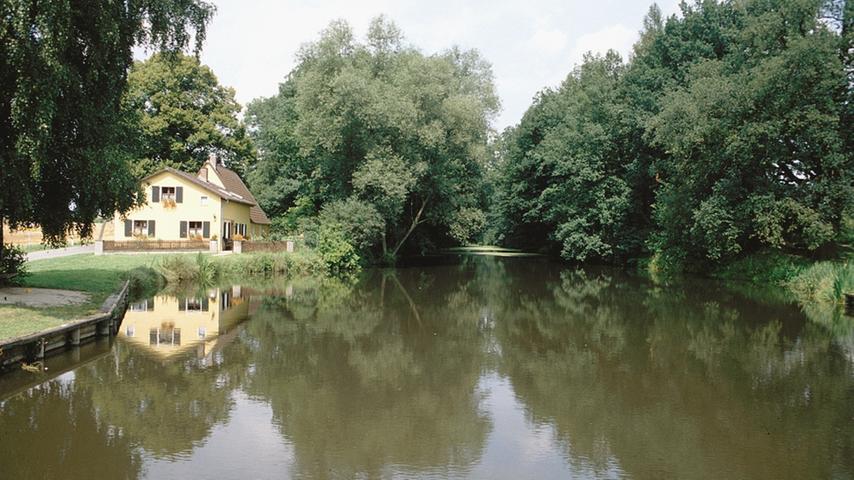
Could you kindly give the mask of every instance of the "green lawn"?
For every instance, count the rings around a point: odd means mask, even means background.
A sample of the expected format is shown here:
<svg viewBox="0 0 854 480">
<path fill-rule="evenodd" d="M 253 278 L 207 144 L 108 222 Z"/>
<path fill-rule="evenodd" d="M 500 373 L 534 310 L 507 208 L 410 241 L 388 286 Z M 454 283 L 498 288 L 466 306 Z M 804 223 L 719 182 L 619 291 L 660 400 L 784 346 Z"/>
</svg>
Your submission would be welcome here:
<svg viewBox="0 0 854 480">
<path fill-rule="evenodd" d="M 0 305 L 0 340 L 11 338 L 60 325 L 66 322 L 97 312 L 107 297 L 118 290 L 130 270 L 139 267 L 150 267 L 164 255 L 113 255 L 95 256 L 91 253 L 36 261 L 28 263 L 30 274 L 23 281 L 23 287 L 64 289 L 83 291 L 90 294 L 90 300 L 81 305 L 61 307 L 37 308 L 18 306 Z"/>
</svg>

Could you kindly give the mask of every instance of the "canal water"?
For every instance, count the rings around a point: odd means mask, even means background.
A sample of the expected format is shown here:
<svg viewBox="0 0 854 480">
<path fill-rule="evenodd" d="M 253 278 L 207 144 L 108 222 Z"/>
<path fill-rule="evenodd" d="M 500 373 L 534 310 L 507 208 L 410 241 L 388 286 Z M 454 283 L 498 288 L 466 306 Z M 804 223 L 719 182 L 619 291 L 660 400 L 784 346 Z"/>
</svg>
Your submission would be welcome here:
<svg viewBox="0 0 854 480">
<path fill-rule="evenodd" d="M 117 336 L 50 360 L 45 374 L 22 372 L 0 377 L 0 479 L 480 478 L 493 479 L 605 478 L 752 479 L 854 478 L 854 338 L 851 317 L 808 315 L 770 293 L 698 280 L 658 283 L 609 270 L 577 270 L 534 258 L 465 257 L 451 265 L 368 271 L 356 280 L 312 279 L 272 280 L 164 293 L 133 303 Z"/>
</svg>

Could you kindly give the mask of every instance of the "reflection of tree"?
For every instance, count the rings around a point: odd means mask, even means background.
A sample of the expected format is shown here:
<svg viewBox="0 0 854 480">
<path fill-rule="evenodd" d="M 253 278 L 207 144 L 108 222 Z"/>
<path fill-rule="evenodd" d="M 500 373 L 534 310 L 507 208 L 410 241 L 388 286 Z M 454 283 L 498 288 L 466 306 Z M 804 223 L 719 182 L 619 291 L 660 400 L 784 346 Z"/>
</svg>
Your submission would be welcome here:
<svg viewBox="0 0 854 480">
<path fill-rule="evenodd" d="M 11 479 L 82 479 L 134 479 L 140 475 L 141 462 L 126 431 L 116 428 L 99 418 L 91 400 L 92 390 L 76 383 L 52 380 L 3 402 L 0 407 L 0 477 Z"/>
<path fill-rule="evenodd" d="M 332 280 L 297 280 L 291 297 L 268 302 L 247 327 L 257 342 L 252 353 L 256 371 L 246 386 L 249 393 L 269 402 L 285 436 L 293 443 L 296 454 L 295 474 L 320 479 L 331 475 L 349 478 L 360 475 L 379 476 L 388 465 L 404 465 L 417 471 L 436 468 L 463 469 L 478 459 L 491 423 L 479 409 L 480 400 L 476 387 L 481 371 L 482 351 L 475 317 L 464 314 L 449 316 L 442 299 L 457 290 L 445 282 L 403 271 L 395 277 L 380 272 L 354 285 L 334 285 Z"/>
<path fill-rule="evenodd" d="M 834 347 L 833 337 L 817 325 L 806 323 L 792 307 L 747 301 L 704 283 L 661 289 L 612 274 L 567 273 L 554 283 L 553 300 L 538 293 L 507 298 L 496 310 L 496 336 L 502 348 L 500 370 L 508 375 L 518 396 L 527 405 L 534 421 L 553 425 L 571 463 L 591 463 L 602 471 L 615 461 L 631 476 L 693 478 L 717 475 L 730 478 L 831 477 L 835 467 L 847 472 L 854 470 L 850 406 L 854 400 L 854 379 L 851 366 Z"/>
<path fill-rule="evenodd" d="M 109 365 L 99 364 L 99 368 L 87 368 L 77 371 L 77 382 L 102 386 L 92 389 L 92 403 L 102 420 L 126 433 L 135 444 L 142 447 L 155 456 L 171 456 L 189 452 L 195 444 L 208 436 L 213 426 L 226 421 L 233 404 L 231 393 L 243 380 L 246 368 L 245 349 L 239 342 L 232 343 L 229 347 L 207 359 L 197 359 L 190 351 L 182 357 L 164 361 L 129 343 L 117 342 Z"/>
</svg>

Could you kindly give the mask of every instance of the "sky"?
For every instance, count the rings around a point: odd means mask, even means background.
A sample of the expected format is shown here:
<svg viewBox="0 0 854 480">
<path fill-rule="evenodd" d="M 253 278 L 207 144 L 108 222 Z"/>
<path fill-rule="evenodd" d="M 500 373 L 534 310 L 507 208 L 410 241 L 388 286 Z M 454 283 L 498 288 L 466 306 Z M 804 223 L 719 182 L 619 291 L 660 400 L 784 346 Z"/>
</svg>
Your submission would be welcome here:
<svg viewBox="0 0 854 480">
<path fill-rule="evenodd" d="M 557 87 L 586 51 L 603 52 L 613 48 L 627 58 L 642 26 L 642 20 L 653 0 L 527 0 L 523 1 L 455 0 L 416 1 L 412 0 L 213 0 L 218 10 L 209 27 L 207 39 L 201 55 L 202 62 L 210 66 L 222 84 L 235 88 L 238 102 L 244 105 L 253 99 L 275 95 L 279 84 L 295 65 L 295 55 L 301 44 L 319 39 L 319 33 L 333 20 L 344 19 L 352 26 L 358 38 L 364 39 L 371 18 L 384 14 L 401 28 L 408 42 L 427 54 L 440 52 L 455 45 L 468 49 L 477 49 L 493 66 L 494 79 L 503 108 L 492 124 L 498 131 L 518 123 L 536 93 L 546 87 Z M 658 4 L 666 16 L 678 12 L 678 0 L 658 0 Z"/>
</svg>

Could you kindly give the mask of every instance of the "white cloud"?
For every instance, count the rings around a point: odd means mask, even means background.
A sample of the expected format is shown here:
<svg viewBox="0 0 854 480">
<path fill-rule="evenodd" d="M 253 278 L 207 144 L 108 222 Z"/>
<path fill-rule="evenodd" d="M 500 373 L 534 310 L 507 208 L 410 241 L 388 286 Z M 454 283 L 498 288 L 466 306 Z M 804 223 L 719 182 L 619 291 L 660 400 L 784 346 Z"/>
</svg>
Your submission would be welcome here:
<svg viewBox="0 0 854 480">
<path fill-rule="evenodd" d="M 345 19 L 352 25 L 357 36 L 363 37 L 371 18 L 383 13 L 399 25 L 409 42 L 429 54 L 457 45 L 477 49 L 492 63 L 497 89 L 504 109 L 494 123 L 499 130 L 518 122 L 536 92 L 546 87 L 558 85 L 588 50 L 604 53 L 610 47 L 626 55 L 630 50 L 651 0 L 529 0 L 525 2 L 492 0 L 359 0 L 215 0 L 218 11 L 210 26 L 201 60 L 212 68 L 222 83 L 235 88 L 238 101 L 244 104 L 257 97 L 274 95 L 280 83 L 294 66 L 294 57 L 301 45 L 317 39 L 321 31 L 334 19 Z M 678 0 L 660 1 L 664 14 L 675 12 Z"/>
<path fill-rule="evenodd" d="M 569 56 L 571 66 L 581 63 L 584 54 L 588 52 L 604 54 L 610 49 L 617 51 L 626 61 L 633 45 L 638 40 L 638 31 L 620 24 L 616 24 L 605 28 L 592 33 L 582 35 L 575 42 Z"/>
<path fill-rule="evenodd" d="M 566 46 L 568 41 L 567 35 L 563 32 L 557 29 L 542 29 L 535 32 L 528 42 L 530 47 L 534 51 L 539 51 L 548 54 L 560 53 Z"/>
</svg>

